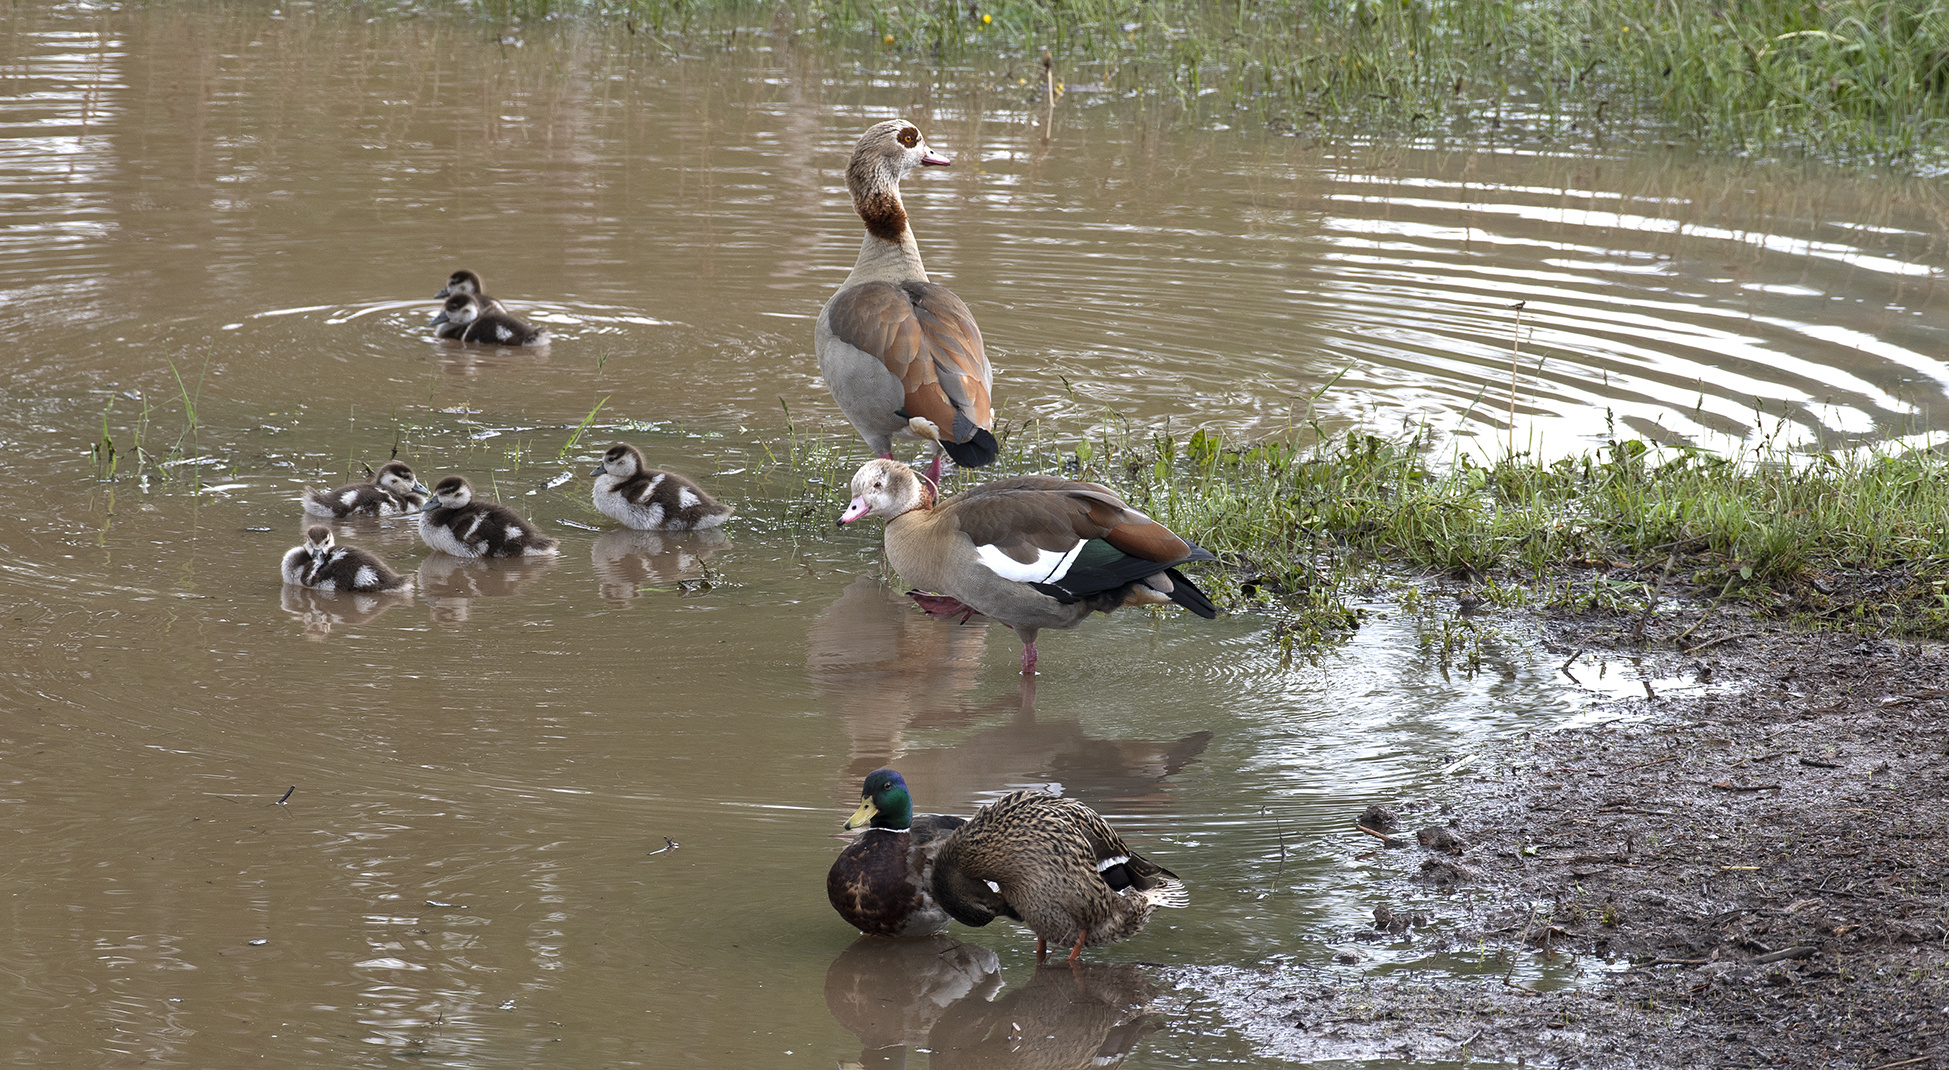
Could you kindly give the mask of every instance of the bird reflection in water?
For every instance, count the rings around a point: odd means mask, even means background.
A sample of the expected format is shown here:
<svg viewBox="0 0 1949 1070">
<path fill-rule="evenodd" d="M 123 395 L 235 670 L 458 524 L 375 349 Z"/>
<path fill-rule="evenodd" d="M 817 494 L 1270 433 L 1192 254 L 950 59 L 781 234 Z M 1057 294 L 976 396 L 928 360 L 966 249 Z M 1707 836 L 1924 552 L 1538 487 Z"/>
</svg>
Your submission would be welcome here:
<svg viewBox="0 0 1949 1070">
<path fill-rule="evenodd" d="M 1162 1015 L 1151 1006 L 1157 990 L 1140 967 L 1082 963 L 1038 968 L 1029 979 L 1005 992 L 994 952 L 944 937 L 902 941 L 864 936 L 840 954 L 828 971 L 825 990 L 828 1008 L 838 1022 L 860 1039 L 864 1048 L 859 1064 L 866 1067 L 902 1067 L 911 1048 L 927 1048 L 929 1066 L 941 1070 L 1000 1070 L 1004 1068 L 1075 1069 L 1119 1066 L 1142 1038 L 1162 1025 Z"/>
<path fill-rule="evenodd" d="M 846 722 L 853 757 L 866 762 L 848 786 L 855 789 L 865 773 L 888 762 L 865 759 L 903 752 L 903 737 L 909 730 L 951 727 L 972 723 L 988 711 L 974 708 L 968 699 L 980 678 L 987 628 L 986 621 L 949 627 L 914 610 L 908 601 L 870 574 L 858 577 L 812 623 L 808 639 L 807 672 L 817 690 L 835 699 Z"/>
<path fill-rule="evenodd" d="M 989 621 L 978 617 L 963 625 L 945 624 L 918 611 L 904 598 L 869 574 L 856 579 L 813 621 L 808 642 L 808 673 L 817 688 L 837 701 L 849 732 L 851 761 L 839 773 L 840 797 L 854 798 L 864 775 L 881 766 L 896 766 L 918 793 L 917 811 L 961 815 L 998 790 L 1061 783 L 1064 794 L 1121 811 L 1168 809 L 1170 803 L 1162 784 L 1199 756 L 1212 740 L 1212 732 L 1200 731 L 1169 740 L 1103 738 L 1089 735 L 1077 720 L 1042 721 L 1036 717 L 1036 677 L 1022 676 L 1015 687 L 985 702 L 975 701 Z M 909 733 L 975 724 L 1002 715 L 1005 722 L 975 730 L 946 747 L 913 747 Z"/>
<path fill-rule="evenodd" d="M 724 532 L 714 529 L 688 533 L 671 533 L 623 528 L 607 530 L 592 543 L 591 562 L 601 598 L 619 608 L 626 606 L 646 588 L 664 586 L 697 576 L 712 555 L 733 545 Z"/>
<path fill-rule="evenodd" d="M 298 618 L 308 639 L 320 640 L 325 639 L 336 625 L 356 626 L 369 622 L 395 606 L 412 603 L 413 595 L 410 587 L 399 590 L 374 593 L 328 592 L 287 584 L 282 586 L 281 605 L 283 610 Z"/>
<path fill-rule="evenodd" d="M 470 618 L 473 601 L 478 598 L 514 595 L 553 564 L 554 557 L 490 558 L 463 558 L 435 551 L 423 560 L 417 572 L 418 588 L 427 601 L 432 619 L 444 623 L 464 622 Z"/>
</svg>

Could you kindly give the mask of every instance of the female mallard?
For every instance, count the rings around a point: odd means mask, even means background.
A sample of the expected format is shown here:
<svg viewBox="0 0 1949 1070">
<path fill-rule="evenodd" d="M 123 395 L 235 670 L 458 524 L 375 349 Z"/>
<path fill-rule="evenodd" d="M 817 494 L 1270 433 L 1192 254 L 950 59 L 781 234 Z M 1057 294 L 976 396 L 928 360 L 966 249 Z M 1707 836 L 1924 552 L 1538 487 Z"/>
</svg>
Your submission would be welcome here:
<svg viewBox="0 0 1949 1070">
<path fill-rule="evenodd" d="M 938 934 L 946 930 L 949 916 L 935 903 L 928 890 L 934 855 L 947 835 L 965 823 L 966 819 L 940 815 L 913 816 L 907 784 L 898 772 L 884 767 L 866 776 L 860 805 L 844 825 L 845 829 L 868 828 L 843 850 L 829 871 L 827 882 L 829 900 L 841 917 L 865 934 L 892 937 L 920 937 Z"/>
<path fill-rule="evenodd" d="M 1133 853 L 1099 815 L 1080 802 L 1040 792 L 1018 790 L 983 808 L 946 838 L 935 856 L 931 886 L 935 902 L 958 922 L 979 927 L 1001 915 L 1019 920 L 1036 933 L 1038 962 L 1046 959 L 1048 943 L 1071 946 L 1069 961 L 1077 961 L 1083 948 L 1119 942 L 1136 934 L 1158 907 L 1182 907 L 1188 898 L 1175 874 Z"/>
</svg>

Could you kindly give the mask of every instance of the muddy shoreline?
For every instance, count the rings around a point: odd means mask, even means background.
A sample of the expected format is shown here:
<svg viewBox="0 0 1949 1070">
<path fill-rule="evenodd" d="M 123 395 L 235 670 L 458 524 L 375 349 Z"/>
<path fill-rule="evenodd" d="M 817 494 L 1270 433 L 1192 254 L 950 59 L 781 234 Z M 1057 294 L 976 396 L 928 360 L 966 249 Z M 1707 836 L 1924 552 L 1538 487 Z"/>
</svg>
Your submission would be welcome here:
<svg viewBox="0 0 1949 1070">
<path fill-rule="evenodd" d="M 1606 964 L 1577 987 L 1537 992 L 1510 978 L 1429 981 L 1416 971 L 1372 975 L 1354 966 L 1169 971 L 1175 983 L 1208 996 L 1269 1055 L 1296 1060 L 1519 1061 L 1529 1065 L 1595 1067 L 1787 1067 L 1884 1070 L 1949 1066 L 1949 648 L 1744 620 L 1707 651 L 1679 652 L 1674 642 L 1635 644 L 1634 619 L 1615 614 L 1539 617 L 1536 638 L 1565 660 L 1594 651 L 1641 657 L 1654 675 L 1712 680 L 1711 693 L 1601 699 L 1591 726 L 1539 734 L 1473 760 L 1440 795 L 1393 805 L 1394 827 L 1348 833 L 1368 840 L 1397 873 L 1395 888 L 1375 887 L 1376 927 L 1336 936 L 1354 959 L 1362 943 L 1412 941 L 1428 952 L 1486 950 L 1531 962 L 1563 955 Z M 1391 915 L 1390 894 L 1417 905 Z"/>
</svg>

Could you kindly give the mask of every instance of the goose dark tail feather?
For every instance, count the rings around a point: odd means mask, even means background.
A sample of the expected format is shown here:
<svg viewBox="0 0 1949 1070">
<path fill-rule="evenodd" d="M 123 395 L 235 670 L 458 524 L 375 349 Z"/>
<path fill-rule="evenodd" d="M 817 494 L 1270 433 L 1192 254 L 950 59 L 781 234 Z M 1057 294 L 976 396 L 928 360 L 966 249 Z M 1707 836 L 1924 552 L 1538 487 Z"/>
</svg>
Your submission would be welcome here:
<svg viewBox="0 0 1949 1070">
<path fill-rule="evenodd" d="M 957 466 L 968 468 L 986 467 L 998 458 L 999 446 L 993 434 L 987 428 L 977 428 L 972 436 L 965 442 L 954 442 L 943 437 L 940 443 L 944 450 Z"/>
<path fill-rule="evenodd" d="M 1169 597 L 1173 601 L 1205 619 L 1215 619 L 1218 609 L 1205 593 L 1175 568 L 1168 568 L 1164 572 L 1173 585 Z"/>
</svg>

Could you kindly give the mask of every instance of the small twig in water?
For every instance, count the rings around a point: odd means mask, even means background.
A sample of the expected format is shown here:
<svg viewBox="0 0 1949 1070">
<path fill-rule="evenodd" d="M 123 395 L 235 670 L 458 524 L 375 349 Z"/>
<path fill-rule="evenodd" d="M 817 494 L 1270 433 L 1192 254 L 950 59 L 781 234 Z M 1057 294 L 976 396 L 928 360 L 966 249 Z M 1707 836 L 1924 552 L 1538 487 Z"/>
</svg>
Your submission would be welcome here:
<svg viewBox="0 0 1949 1070">
<path fill-rule="evenodd" d="M 1360 831 L 1379 839 L 1384 846 L 1391 848 L 1404 848 L 1408 846 L 1407 842 L 1363 825 L 1357 823 L 1356 828 Z"/>
<path fill-rule="evenodd" d="M 1262 805 L 1260 810 L 1261 814 L 1273 817 L 1280 848 L 1280 854 L 1278 867 L 1275 873 L 1275 884 L 1283 874 L 1283 865 L 1288 853 L 1288 849 L 1283 834 L 1283 826 L 1277 814 L 1272 812 L 1266 807 Z"/>
<path fill-rule="evenodd" d="M 289 788 L 276 802 L 277 805 L 284 805 L 295 791 L 295 785 Z"/>
<path fill-rule="evenodd" d="M 665 836 L 666 846 L 647 853 L 651 856 L 675 850 L 680 846 L 677 842 Z"/>
</svg>

